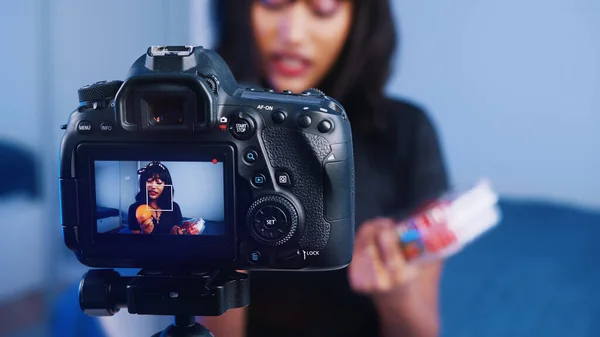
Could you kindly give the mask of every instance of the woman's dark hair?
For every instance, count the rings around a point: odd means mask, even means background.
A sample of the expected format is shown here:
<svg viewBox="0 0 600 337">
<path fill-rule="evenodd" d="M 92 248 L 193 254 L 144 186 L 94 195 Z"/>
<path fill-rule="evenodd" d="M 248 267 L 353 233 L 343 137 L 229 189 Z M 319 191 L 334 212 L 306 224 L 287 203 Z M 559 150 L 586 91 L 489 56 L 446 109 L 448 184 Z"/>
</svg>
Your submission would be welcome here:
<svg viewBox="0 0 600 337">
<path fill-rule="evenodd" d="M 162 163 L 155 161 L 151 162 L 145 167 L 138 170 L 139 180 L 139 191 L 136 197 L 136 202 L 143 204 L 147 203 L 147 188 L 146 184 L 149 179 L 154 178 L 158 178 L 166 185 L 171 185 L 171 193 L 164 193 L 168 191 L 166 188 L 157 200 L 157 206 L 161 209 L 169 209 L 171 206 L 171 195 L 174 195 L 174 190 L 172 184 L 172 179 L 169 171 Z"/>
<path fill-rule="evenodd" d="M 387 112 L 380 108 L 380 104 L 385 94 L 385 87 L 390 73 L 391 61 L 396 48 L 397 38 L 389 0 L 354 0 L 354 9 L 351 30 L 337 62 L 317 87 L 342 103 L 352 121 L 354 130 L 358 127 L 367 132 L 381 132 L 390 124 L 386 117 Z M 238 82 L 262 83 L 259 57 L 251 23 L 251 6 L 255 0 L 215 0 L 213 4 L 217 21 L 217 51 L 227 62 Z"/>
</svg>

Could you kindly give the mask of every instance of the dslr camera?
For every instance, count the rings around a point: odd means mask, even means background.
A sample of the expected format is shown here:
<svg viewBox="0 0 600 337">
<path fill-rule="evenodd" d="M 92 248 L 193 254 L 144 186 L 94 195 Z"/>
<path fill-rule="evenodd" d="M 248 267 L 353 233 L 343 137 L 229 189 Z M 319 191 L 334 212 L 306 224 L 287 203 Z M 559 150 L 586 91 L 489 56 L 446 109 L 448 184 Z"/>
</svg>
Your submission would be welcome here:
<svg viewBox="0 0 600 337">
<path fill-rule="evenodd" d="M 153 46 L 134 62 L 125 81 L 101 81 L 78 89 L 79 105 L 71 114 L 61 143 L 59 180 L 60 184 L 61 218 L 66 246 L 74 252 L 80 262 L 89 267 L 164 269 L 175 270 L 330 270 L 343 268 L 351 262 L 354 238 L 354 169 L 351 127 L 343 107 L 335 100 L 314 88 L 300 93 L 241 87 L 224 61 L 215 51 L 198 46 Z"/>
</svg>

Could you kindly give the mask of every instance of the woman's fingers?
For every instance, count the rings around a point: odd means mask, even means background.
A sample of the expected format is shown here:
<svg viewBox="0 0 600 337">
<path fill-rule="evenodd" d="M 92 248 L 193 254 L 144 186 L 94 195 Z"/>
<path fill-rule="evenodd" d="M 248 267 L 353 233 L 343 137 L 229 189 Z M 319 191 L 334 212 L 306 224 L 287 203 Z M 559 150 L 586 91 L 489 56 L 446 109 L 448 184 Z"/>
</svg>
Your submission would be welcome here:
<svg viewBox="0 0 600 337">
<path fill-rule="evenodd" d="M 390 219 L 376 219 L 363 224 L 356 235 L 353 259 L 349 267 L 349 280 L 354 291 L 373 295 L 386 293 L 412 279 L 417 273 L 416 267 L 408 264 L 401 251 L 394 221 Z"/>
<path fill-rule="evenodd" d="M 373 231 L 371 224 L 373 222 L 365 222 L 359 229 L 355 236 L 354 247 L 354 251 L 360 251 L 364 249 L 371 243 L 371 239 Z"/>
<path fill-rule="evenodd" d="M 382 261 L 380 252 L 377 241 L 378 233 L 382 227 L 389 226 L 388 220 L 382 219 L 377 219 L 364 223 L 361 227 L 355 241 L 355 246 L 353 258 L 349 271 L 352 284 L 354 290 L 363 293 L 371 293 L 385 291 L 391 287 L 391 280 Z"/>
<path fill-rule="evenodd" d="M 386 225 L 380 229 L 377 236 L 377 245 L 381 261 L 385 268 L 392 283 L 397 283 L 402 282 L 406 268 L 408 267 L 399 245 L 399 239 L 393 226 Z"/>
<path fill-rule="evenodd" d="M 363 293 L 367 293 L 371 291 L 372 285 L 370 271 L 372 268 L 371 264 L 374 252 L 372 248 L 373 244 L 373 230 L 368 222 L 361 226 L 356 235 L 352 261 L 349 267 L 349 280 L 353 289 L 358 292 Z"/>
<path fill-rule="evenodd" d="M 381 222 L 378 223 L 376 242 L 380 257 L 386 268 L 390 271 L 402 267 L 403 261 L 400 253 L 398 239 L 392 223 L 390 222 Z"/>
<path fill-rule="evenodd" d="M 152 232 L 154 228 L 154 224 L 151 217 L 145 221 L 144 222 L 141 227 L 142 227 L 142 230 L 146 233 L 150 233 Z"/>
</svg>

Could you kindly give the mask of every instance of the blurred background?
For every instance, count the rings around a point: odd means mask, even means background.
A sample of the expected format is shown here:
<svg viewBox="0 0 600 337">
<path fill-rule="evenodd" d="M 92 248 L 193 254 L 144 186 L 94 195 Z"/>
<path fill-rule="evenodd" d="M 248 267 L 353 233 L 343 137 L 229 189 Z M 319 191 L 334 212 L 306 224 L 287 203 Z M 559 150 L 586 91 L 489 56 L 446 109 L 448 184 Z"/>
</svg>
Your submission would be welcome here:
<svg viewBox="0 0 600 337">
<path fill-rule="evenodd" d="M 591 0 L 420 1 L 392 0 L 401 33 L 401 46 L 388 92 L 419 103 L 428 110 L 438 129 L 454 183 L 461 186 L 472 184 L 478 177 L 488 176 L 502 196 L 503 223 L 488 235 L 448 261 L 442 285 L 443 336 L 600 336 L 600 269 L 595 258 L 600 256 L 600 149 L 600 2 Z M 63 246 L 59 215 L 57 173 L 59 144 L 62 133 L 59 127 L 78 104 L 77 89 L 92 82 L 124 78 L 131 63 L 153 44 L 200 44 L 210 48 L 214 42 L 208 0 L 0 0 L 0 29 L 2 81 L 0 85 L 0 175 L 3 181 L 0 196 L 0 336 L 94 336 L 95 331 L 103 331 L 109 336 L 150 336 L 171 322 L 170 318 L 129 316 L 124 311 L 111 318 L 93 319 L 82 316 L 77 305 L 76 285 L 85 271 Z"/>
</svg>

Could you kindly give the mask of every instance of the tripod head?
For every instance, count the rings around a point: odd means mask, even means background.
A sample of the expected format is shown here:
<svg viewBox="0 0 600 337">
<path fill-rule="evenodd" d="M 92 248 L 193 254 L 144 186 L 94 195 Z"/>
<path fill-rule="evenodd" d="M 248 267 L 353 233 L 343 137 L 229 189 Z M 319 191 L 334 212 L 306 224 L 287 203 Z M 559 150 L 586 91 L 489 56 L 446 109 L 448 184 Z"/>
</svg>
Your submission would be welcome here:
<svg viewBox="0 0 600 337">
<path fill-rule="evenodd" d="M 79 296 L 80 306 L 84 313 L 91 316 L 112 316 L 123 308 L 127 308 L 129 313 L 143 315 L 175 315 L 175 323 L 152 337 L 214 337 L 210 331 L 194 321 L 195 316 L 218 316 L 230 309 L 243 307 L 249 305 L 249 280 L 246 274 L 228 270 L 217 270 L 201 272 L 178 272 L 141 270 L 135 277 L 124 277 L 112 269 L 89 270 L 82 278 L 79 290 Z"/>
</svg>

